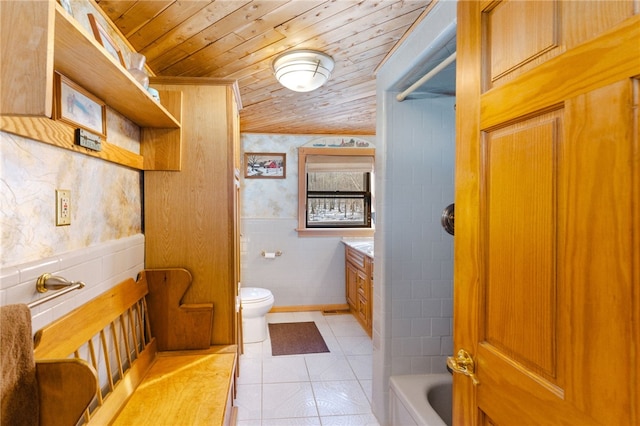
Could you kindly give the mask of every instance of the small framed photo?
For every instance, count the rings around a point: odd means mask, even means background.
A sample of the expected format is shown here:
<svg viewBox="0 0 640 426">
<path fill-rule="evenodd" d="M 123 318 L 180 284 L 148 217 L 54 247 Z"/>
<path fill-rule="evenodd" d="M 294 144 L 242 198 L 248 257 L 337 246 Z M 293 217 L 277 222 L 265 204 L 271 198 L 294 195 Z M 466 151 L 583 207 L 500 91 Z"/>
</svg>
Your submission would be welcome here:
<svg viewBox="0 0 640 426">
<path fill-rule="evenodd" d="M 282 179 L 286 178 L 286 153 L 272 153 L 250 152 L 245 152 L 244 157 L 245 173 L 244 178 L 277 178 Z"/>
<path fill-rule="evenodd" d="M 93 14 L 89 13 L 88 17 L 94 36 L 99 43 L 124 67 L 127 68 L 122 54 L 118 46 L 109 35 L 101 24 L 98 22 Z"/>
<path fill-rule="evenodd" d="M 70 125 L 84 129 L 106 138 L 106 107 L 104 102 L 100 100 L 60 73 L 55 72 L 54 76 L 55 92 L 54 118 Z"/>
</svg>

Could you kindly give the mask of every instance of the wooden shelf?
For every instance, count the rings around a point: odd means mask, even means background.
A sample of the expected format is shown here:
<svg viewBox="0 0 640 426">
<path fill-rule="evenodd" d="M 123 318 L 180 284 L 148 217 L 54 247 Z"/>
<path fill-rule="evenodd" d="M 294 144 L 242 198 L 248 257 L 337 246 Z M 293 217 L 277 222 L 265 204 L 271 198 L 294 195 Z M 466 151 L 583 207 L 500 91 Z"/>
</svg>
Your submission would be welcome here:
<svg viewBox="0 0 640 426">
<path fill-rule="evenodd" d="M 118 62 L 82 27 L 72 18 L 68 15 L 60 5 L 56 4 L 55 18 L 54 55 L 54 68 L 102 100 L 109 106 L 142 127 L 159 128 L 180 128 L 180 123 L 137 82 L 122 65 Z"/>
<path fill-rule="evenodd" d="M 107 142 L 102 142 L 102 150 L 98 152 L 87 149 L 78 145 L 74 144 L 74 129 L 70 126 L 64 123 L 43 117 L 5 116 L 0 116 L 0 129 L 6 132 L 23 136 L 45 143 L 76 152 L 88 155 L 125 166 L 141 170 L 144 169 L 144 158 L 140 155 L 127 150 Z"/>
<path fill-rule="evenodd" d="M 3 89 L 0 93 L 0 130 L 142 170 L 181 170 L 181 144 L 182 94 L 178 92 L 161 93 L 162 104 L 156 101 L 103 46 L 99 44 L 92 34 L 69 15 L 56 0 L 34 2 L 12 2 L 0 1 L 0 49 L 4 61 L 10 61 L 10 66 L 0 67 L 0 83 Z M 106 152 L 95 152 L 73 145 L 73 127 L 51 120 L 54 97 L 54 71 L 58 71 L 104 102 L 109 107 L 141 127 L 141 155 L 133 153 L 104 141 L 103 148 Z"/>
</svg>

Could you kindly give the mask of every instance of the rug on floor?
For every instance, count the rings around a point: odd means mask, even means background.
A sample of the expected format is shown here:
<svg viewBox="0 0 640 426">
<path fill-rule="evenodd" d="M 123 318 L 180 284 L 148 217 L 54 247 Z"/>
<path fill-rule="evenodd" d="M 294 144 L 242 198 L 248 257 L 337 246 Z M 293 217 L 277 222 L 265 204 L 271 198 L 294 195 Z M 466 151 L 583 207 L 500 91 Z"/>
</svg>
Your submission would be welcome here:
<svg viewBox="0 0 640 426">
<path fill-rule="evenodd" d="M 317 353 L 330 352 L 315 323 L 311 321 L 309 322 L 277 323 L 268 323 L 273 356 Z"/>
</svg>

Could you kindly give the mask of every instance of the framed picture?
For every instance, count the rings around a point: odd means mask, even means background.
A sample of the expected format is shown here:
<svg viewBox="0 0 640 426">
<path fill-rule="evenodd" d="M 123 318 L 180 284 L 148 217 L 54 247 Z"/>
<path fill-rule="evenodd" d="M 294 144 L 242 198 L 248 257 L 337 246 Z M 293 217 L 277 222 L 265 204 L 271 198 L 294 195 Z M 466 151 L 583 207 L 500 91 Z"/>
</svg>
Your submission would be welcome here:
<svg viewBox="0 0 640 426">
<path fill-rule="evenodd" d="M 99 43 L 124 67 L 127 68 L 122 54 L 118 46 L 109 35 L 101 24 L 98 22 L 93 14 L 89 13 L 88 17 L 94 36 Z"/>
<path fill-rule="evenodd" d="M 286 178 L 286 153 L 272 153 L 248 152 L 244 154 L 245 178 L 278 178 L 282 179 Z"/>
<path fill-rule="evenodd" d="M 54 76 L 55 80 L 55 93 L 54 118 L 69 124 L 73 126 L 81 128 L 106 138 L 106 108 L 105 103 L 86 91 L 78 85 L 70 80 L 62 74 L 55 72 Z"/>
</svg>

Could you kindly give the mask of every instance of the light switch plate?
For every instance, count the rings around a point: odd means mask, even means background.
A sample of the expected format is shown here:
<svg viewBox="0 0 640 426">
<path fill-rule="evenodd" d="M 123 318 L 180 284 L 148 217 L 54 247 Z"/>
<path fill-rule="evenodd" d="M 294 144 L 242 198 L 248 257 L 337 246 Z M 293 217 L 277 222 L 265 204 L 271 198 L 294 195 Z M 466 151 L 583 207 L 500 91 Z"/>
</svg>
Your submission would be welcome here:
<svg viewBox="0 0 640 426">
<path fill-rule="evenodd" d="M 71 224 L 71 207 L 70 190 L 56 190 L 56 226 L 62 226 Z"/>
</svg>

